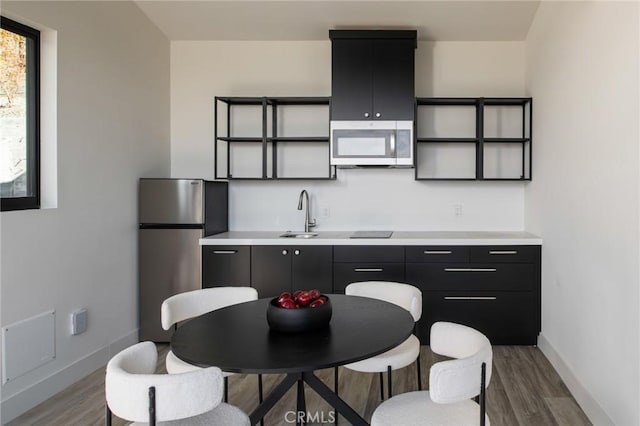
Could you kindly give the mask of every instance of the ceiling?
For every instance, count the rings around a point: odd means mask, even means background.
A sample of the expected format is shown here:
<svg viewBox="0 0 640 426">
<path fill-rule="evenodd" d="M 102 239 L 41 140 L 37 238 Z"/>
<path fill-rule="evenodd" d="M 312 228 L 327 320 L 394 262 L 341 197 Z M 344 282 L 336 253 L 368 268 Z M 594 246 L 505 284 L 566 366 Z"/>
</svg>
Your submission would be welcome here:
<svg viewBox="0 0 640 426">
<path fill-rule="evenodd" d="M 357 28 L 380 29 L 418 29 L 418 40 L 429 41 L 519 41 L 525 39 L 539 4 L 539 0 L 486 1 L 478 0 L 403 1 L 397 0 L 376 1 L 346 0 L 321 1 L 303 0 L 274 1 L 270 0 L 247 1 L 243 0 L 227 1 L 210 0 L 200 1 L 178 0 L 136 0 L 136 4 L 160 29 L 171 40 L 328 40 L 328 30 Z"/>
</svg>

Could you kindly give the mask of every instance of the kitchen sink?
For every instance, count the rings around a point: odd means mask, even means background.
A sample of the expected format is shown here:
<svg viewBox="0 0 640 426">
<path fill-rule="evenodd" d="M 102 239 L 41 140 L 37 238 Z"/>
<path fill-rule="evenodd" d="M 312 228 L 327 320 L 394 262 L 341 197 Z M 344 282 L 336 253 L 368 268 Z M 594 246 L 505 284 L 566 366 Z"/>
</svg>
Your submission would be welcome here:
<svg viewBox="0 0 640 426">
<path fill-rule="evenodd" d="M 285 233 L 280 235 L 281 238 L 312 238 L 318 236 L 318 234 L 317 233 L 307 232 L 292 232 L 288 231 Z"/>
</svg>

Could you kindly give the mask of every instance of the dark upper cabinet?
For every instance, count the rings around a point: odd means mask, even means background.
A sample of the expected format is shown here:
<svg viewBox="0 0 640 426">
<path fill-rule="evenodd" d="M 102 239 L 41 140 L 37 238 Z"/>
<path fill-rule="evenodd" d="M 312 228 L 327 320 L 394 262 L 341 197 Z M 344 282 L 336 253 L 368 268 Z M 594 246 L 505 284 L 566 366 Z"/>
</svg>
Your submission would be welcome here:
<svg viewBox="0 0 640 426">
<path fill-rule="evenodd" d="M 373 47 L 371 40 L 358 40 L 346 39 L 344 40 L 333 40 L 332 45 L 332 90 L 330 115 L 332 120 L 363 120 L 372 118 L 372 85 L 373 63 L 372 59 Z"/>
<path fill-rule="evenodd" d="M 415 50 L 416 44 L 415 40 L 400 39 L 396 40 L 375 40 L 373 44 L 373 118 L 383 120 L 414 120 L 415 114 Z"/>
<path fill-rule="evenodd" d="M 260 298 L 277 296 L 284 291 L 307 290 L 317 288 L 322 293 L 331 293 L 332 287 L 332 246 L 252 246 L 251 251 L 251 265 L 252 285 L 258 292 Z"/>
<path fill-rule="evenodd" d="M 330 36 L 332 43 L 332 81 L 331 120 L 415 120 L 415 88 L 414 77 L 416 38 L 416 31 L 366 31 L 332 30 Z"/>
</svg>

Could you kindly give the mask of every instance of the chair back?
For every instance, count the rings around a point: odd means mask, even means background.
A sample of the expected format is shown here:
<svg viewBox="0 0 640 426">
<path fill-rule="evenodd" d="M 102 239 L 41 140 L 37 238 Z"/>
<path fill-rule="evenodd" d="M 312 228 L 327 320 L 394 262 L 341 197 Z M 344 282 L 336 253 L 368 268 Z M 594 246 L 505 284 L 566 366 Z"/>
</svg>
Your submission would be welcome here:
<svg viewBox="0 0 640 426">
<path fill-rule="evenodd" d="M 145 423 L 149 421 L 149 388 L 155 387 L 156 421 L 167 421 L 183 419 L 210 411 L 221 403 L 223 392 L 223 380 L 221 370 L 215 366 L 187 373 L 177 374 L 154 374 L 157 358 L 157 351 L 154 342 L 141 342 L 122 351 L 112 358 L 107 365 L 105 382 L 106 398 L 110 410 L 119 417 L 129 421 Z"/>
<path fill-rule="evenodd" d="M 350 295 L 368 297 L 389 302 L 397 305 L 410 312 L 416 322 L 421 318 L 422 310 L 422 294 L 420 290 L 413 286 L 406 284 L 394 282 L 377 281 L 354 282 L 347 286 L 345 290 L 345 295 Z"/>
<path fill-rule="evenodd" d="M 176 323 L 231 305 L 258 299 L 258 293 L 255 288 L 247 287 L 215 287 L 195 290 L 174 295 L 165 300 L 161 307 L 161 321 L 163 329 L 168 330 Z"/>
<path fill-rule="evenodd" d="M 433 352 L 456 359 L 436 363 L 430 368 L 429 385 L 430 398 L 437 403 L 451 403 L 473 398 L 481 394 L 482 384 L 482 364 L 485 363 L 484 389 L 489 385 L 492 369 L 492 349 L 489 340 L 481 333 L 474 329 L 463 325 L 447 322 L 437 322 L 432 325 L 430 339 L 430 345 Z"/>
</svg>

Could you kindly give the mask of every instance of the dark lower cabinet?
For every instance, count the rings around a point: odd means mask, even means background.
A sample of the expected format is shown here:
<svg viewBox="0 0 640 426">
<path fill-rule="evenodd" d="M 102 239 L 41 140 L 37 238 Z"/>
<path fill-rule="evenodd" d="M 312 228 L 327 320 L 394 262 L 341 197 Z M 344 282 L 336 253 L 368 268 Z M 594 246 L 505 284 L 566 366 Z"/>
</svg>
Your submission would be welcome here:
<svg viewBox="0 0 640 426">
<path fill-rule="evenodd" d="M 347 285 L 353 282 L 366 281 L 387 281 L 404 282 L 405 276 L 404 266 L 405 250 L 403 246 L 335 246 L 333 258 L 334 262 L 333 289 L 334 293 L 344 293 Z"/>
<path fill-rule="evenodd" d="M 322 294 L 332 293 L 332 279 L 333 275 L 332 250 L 332 246 L 301 246 L 303 247 L 293 249 L 292 262 L 292 282 L 291 291 L 302 290 L 318 289 Z"/>
<path fill-rule="evenodd" d="M 407 248 L 406 281 L 421 289 L 423 298 L 423 315 L 417 326 L 417 332 L 422 344 L 428 344 L 431 325 L 437 321 L 450 321 L 470 326 L 483 332 L 493 344 L 512 344 L 535 345 L 541 328 L 540 314 L 540 256 L 541 246 L 472 246 L 463 248 L 425 247 Z"/>
<path fill-rule="evenodd" d="M 464 324 L 476 328 L 488 336 L 492 344 L 512 344 L 535 345 L 541 328 L 541 246 L 382 246 L 371 245 L 307 246 L 270 246 L 204 246 L 202 250 L 203 262 L 203 286 L 250 285 L 257 289 L 260 298 L 274 297 L 285 291 L 317 288 L 323 293 L 344 293 L 347 284 L 360 281 L 386 281 L 405 282 L 420 288 L 423 298 L 423 315 L 417 326 L 417 334 L 423 345 L 429 344 L 430 326 L 437 321 L 449 321 Z"/>
<path fill-rule="evenodd" d="M 424 291 L 472 291 L 476 290 L 489 291 L 533 291 L 536 284 L 536 272 L 534 264 L 456 264 L 450 263 L 415 264 L 407 263 L 406 276 L 408 282 L 415 283 Z"/>
<path fill-rule="evenodd" d="M 289 247 L 271 246 L 252 246 L 251 252 L 252 287 L 256 288 L 259 298 L 276 296 L 282 292 L 291 290 L 291 259 Z"/>
<path fill-rule="evenodd" d="M 332 246 L 251 246 L 251 265 L 252 285 L 258 292 L 260 298 L 277 296 L 284 291 L 294 291 L 298 289 L 307 290 L 317 288 L 322 293 L 331 293 L 332 287 Z"/>
<path fill-rule="evenodd" d="M 250 250 L 250 246 L 203 246 L 202 251 L 202 286 L 205 288 L 209 287 L 228 286 L 251 286 L 251 273 Z"/>
<path fill-rule="evenodd" d="M 334 276 L 333 289 L 334 293 L 344 294 L 347 285 L 354 282 L 365 281 L 385 281 L 404 282 L 405 277 L 404 270 L 404 263 L 387 263 L 380 262 L 376 263 L 334 263 Z"/>
<path fill-rule="evenodd" d="M 541 250 L 541 246 L 475 246 L 470 248 L 470 262 L 497 263 L 524 263 L 539 264 Z"/>
<path fill-rule="evenodd" d="M 439 321 L 449 321 L 463 324 L 480 330 L 488 337 L 492 344 L 527 345 L 536 345 L 538 332 L 536 319 L 540 313 L 533 292 L 477 292 L 437 291 L 435 292 L 423 292 L 423 318 L 418 324 L 418 336 L 423 344 L 428 344 L 430 328 L 433 323 Z"/>
</svg>

